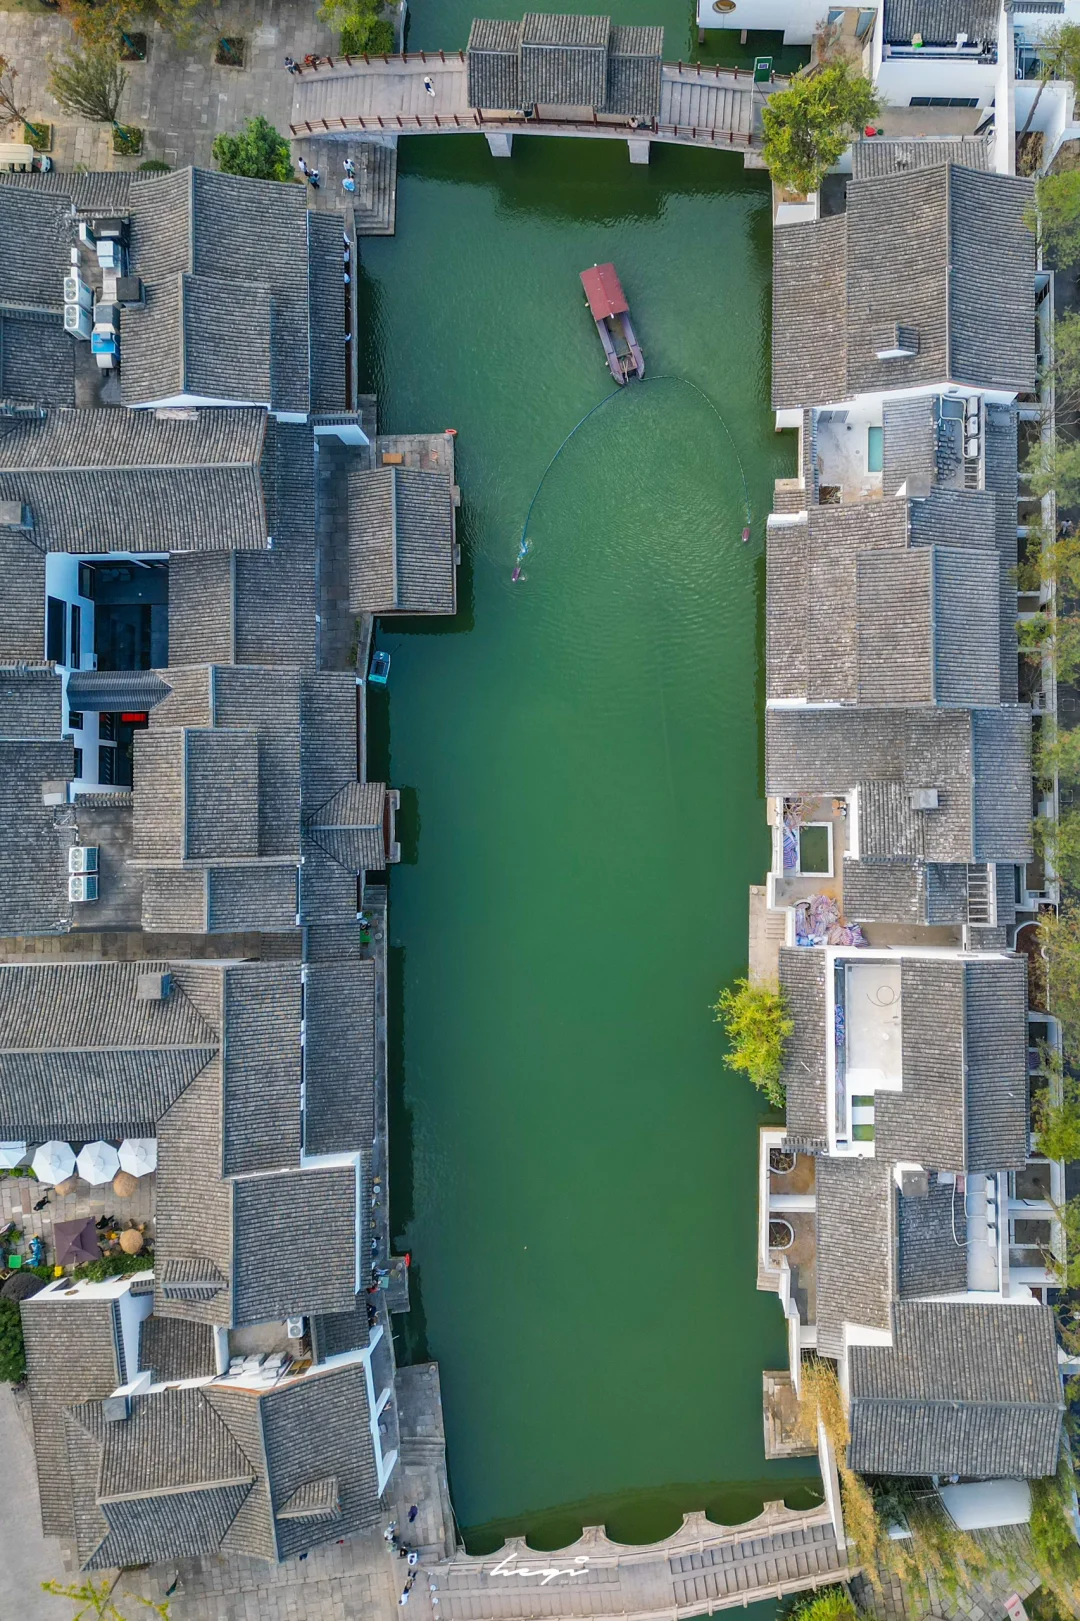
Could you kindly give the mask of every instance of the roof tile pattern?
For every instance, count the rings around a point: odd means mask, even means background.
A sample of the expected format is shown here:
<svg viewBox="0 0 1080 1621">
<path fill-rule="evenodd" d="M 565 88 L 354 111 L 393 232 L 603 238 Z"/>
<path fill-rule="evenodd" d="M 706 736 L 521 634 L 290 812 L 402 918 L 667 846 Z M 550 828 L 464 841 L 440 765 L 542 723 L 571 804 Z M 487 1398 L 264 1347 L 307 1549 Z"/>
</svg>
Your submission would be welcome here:
<svg viewBox="0 0 1080 1621">
<path fill-rule="evenodd" d="M 958 1473 L 979 1478 L 1040 1477 L 1056 1472 L 1063 1407 L 1052 1313 L 1044 1304 L 931 1303 L 910 1301 L 894 1306 L 894 1346 L 854 1346 L 848 1355 L 851 1396 L 849 1464 L 866 1473 L 917 1476 Z"/>
</svg>

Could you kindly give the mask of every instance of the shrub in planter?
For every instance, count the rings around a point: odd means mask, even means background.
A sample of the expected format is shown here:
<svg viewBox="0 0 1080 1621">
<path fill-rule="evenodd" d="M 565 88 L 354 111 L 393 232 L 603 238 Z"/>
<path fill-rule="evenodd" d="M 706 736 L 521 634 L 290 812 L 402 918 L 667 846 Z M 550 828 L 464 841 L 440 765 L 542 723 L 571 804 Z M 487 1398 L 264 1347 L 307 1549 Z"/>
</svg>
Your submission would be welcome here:
<svg viewBox="0 0 1080 1621">
<path fill-rule="evenodd" d="M 214 56 L 214 65 L 236 68 L 243 68 L 245 64 L 245 57 L 246 47 L 244 38 L 240 36 L 228 36 L 219 38 Z"/>
<path fill-rule="evenodd" d="M 49 123 L 42 121 L 24 124 L 24 134 L 26 142 L 37 152 L 46 153 L 51 150 L 53 142 L 53 126 Z"/>
<path fill-rule="evenodd" d="M 139 172 L 146 173 L 166 173 L 171 172 L 171 165 L 163 160 L 157 159 L 146 160 L 139 164 Z"/>
<path fill-rule="evenodd" d="M 114 126 L 112 139 L 113 151 L 116 155 L 125 157 L 136 156 L 141 152 L 143 144 L 143 130 L 136 126 Z"/>
</svg>

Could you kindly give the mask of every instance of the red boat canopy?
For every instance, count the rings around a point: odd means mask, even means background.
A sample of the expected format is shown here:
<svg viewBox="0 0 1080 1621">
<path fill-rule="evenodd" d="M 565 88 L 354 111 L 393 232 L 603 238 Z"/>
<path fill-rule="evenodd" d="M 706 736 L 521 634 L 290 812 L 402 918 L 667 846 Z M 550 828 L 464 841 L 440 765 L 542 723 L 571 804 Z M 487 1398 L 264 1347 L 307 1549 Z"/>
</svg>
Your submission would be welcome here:
<svg viewBox="0 0 1080 1621">
<path fill-rule="evenodd" d="M 628 311 L 628 305 L 613 264 L 607 263 L 581 272 L 581 279 L 593 317 L 598 321 Z"/>
</svg>

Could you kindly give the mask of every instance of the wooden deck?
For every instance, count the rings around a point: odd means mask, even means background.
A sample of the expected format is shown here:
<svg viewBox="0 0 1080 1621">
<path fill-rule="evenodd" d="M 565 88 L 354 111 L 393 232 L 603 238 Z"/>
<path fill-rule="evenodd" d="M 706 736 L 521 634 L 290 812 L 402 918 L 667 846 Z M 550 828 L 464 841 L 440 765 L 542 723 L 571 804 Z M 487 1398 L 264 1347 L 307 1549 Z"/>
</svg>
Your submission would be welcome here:
<svg viewBox="0 0 1080 1621">
<path fill-rule="evenodd" d="M 363 134 L 390 139 L 402 134 L 487 133 L 633 139 L 702 146 L 735 146 L 748 149 L 759 141 L 760 110 L 764 98 L 781 84 L 754 87 L 748 74 L 696 64 L 664 64 L 662 71 L 661 106 L 657 127 L 633 129 L 625 122 L 582 122 L 546 121 L 479 112 L 468 105 L 465 55 L 428 52 L 381 58 L 337 58 L 297 76 L 290 128 L 295 140 Z M 430 79 L 435 94 L 425 90 L 425 77 Z"/>
</svg>

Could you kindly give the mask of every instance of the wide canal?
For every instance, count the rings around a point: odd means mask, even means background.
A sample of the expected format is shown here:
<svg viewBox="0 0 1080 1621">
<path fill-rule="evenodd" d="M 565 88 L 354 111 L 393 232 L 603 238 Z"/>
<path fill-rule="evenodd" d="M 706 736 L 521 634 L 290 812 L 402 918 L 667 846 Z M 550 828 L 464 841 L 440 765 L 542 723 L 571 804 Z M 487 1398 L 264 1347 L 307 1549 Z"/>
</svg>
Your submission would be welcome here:
<svg viewBox="0 0 1080 1621">
<path fill-rule="evenodd" d="M 764 1496 L 807 1502 L 813 1467 L 763 1462 L 760 1371 L 786 1362 L 780 1310 L 754 1287 L 756 1094 L 726 1069 L 709 1003 L 746 964 L 747 890 L 767 865 L 760 762 L 762 539 L 773 477 L 790 472 L 791 445 L 773 434 L 768 404 L 769 191 L 731 157 L 656 146 L 649 168 L 631 168 L 624 144 L 518 138 L 511 161 L 493 160 L 479 137 L 402 140 L 396 237 L 362 243 L 365 369 L 388 431 L 455 429 L 462 500 L 459 618 L 450 624 L 383 623 L 378 640 L 394 660 L 386 710 L 375 707 L 372 767 L 402 789 L 405 862 L 392 876 L 394 1038 L 393 1213 L 398 1244 L 412 1250 L 415 1309 L 399 1337 L 399 1356 L 433 1355 L 441 1365 L 453 1500 L 474 1549 L 515 1528 L 552 1547 L 589 1521 L 633 1541 L 664 1534 L 693 1506 L 729 1522 L 757 1512 Z M 524 581 L 510 581 L 525 514 L 547 461 L 576 421 L 612 387 L 577 272 L 609 258 L 618 265 L 653 380 L 627 388 L 592 417 L 558 459 L 534 508 Z M 753 543 L 743 545 L 744 497 L 739 462 L 717 416 L 674 377 L 694 381 L 722 411 L 745 470 L 753 516 Z"/>
</svg>

